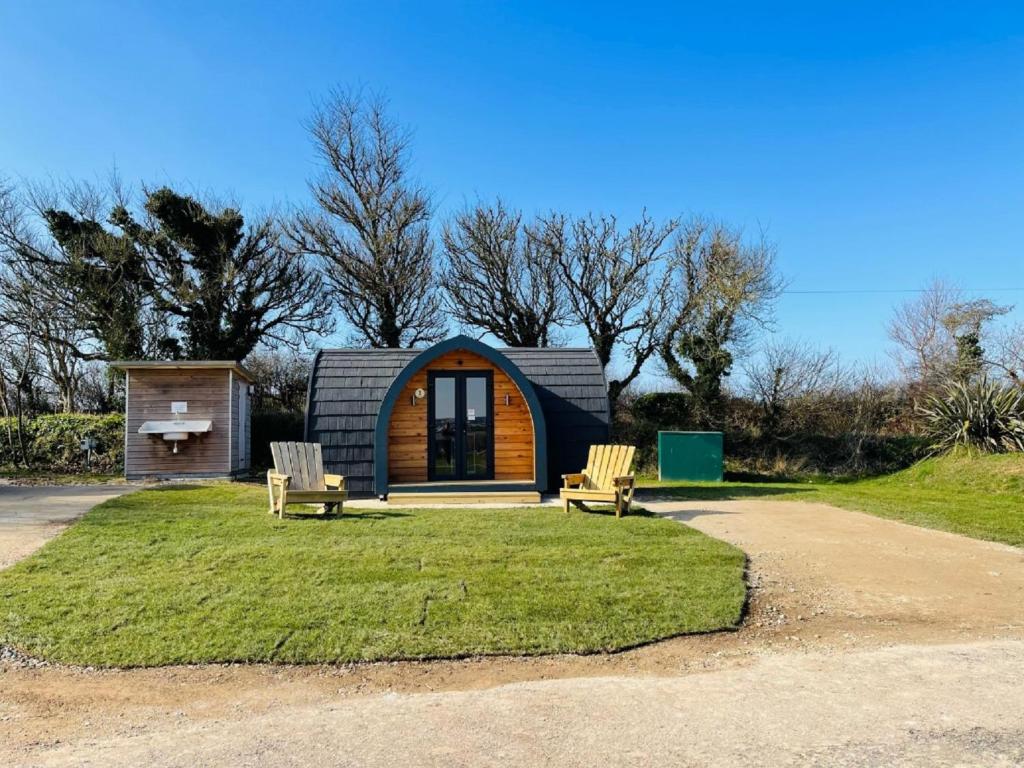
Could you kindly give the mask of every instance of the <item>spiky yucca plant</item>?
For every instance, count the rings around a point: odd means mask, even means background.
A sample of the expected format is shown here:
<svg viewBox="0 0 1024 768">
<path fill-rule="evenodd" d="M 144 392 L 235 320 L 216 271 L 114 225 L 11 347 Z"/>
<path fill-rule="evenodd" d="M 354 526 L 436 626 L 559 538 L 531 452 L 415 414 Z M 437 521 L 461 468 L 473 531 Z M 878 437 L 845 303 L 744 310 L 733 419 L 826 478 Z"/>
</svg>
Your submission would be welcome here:
<svg viewBox="0 0 1024 768">
<path fill-rule="evenodd" d="M 988 452 L 1011 452 L 1024 451 L 1024 390 L 983 378 L 967 383 L 957 381 L 947 384 L 941 393 L 928 396 L 916 407 L 933 442 L 932 450 L 944 452 L 959 446 L 969 447 Z"/>
</svg>

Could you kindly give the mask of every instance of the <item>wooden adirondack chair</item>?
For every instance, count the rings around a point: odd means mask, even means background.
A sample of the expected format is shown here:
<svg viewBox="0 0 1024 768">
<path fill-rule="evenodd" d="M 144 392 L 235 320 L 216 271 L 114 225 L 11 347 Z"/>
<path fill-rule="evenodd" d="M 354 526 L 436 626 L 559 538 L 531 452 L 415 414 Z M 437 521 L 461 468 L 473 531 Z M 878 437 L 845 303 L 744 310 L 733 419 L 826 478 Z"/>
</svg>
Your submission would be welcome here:
<svg viewBox="0 0 1024 768">
<path fill-rule="evenodd" d="M 616 517 L 620 517 L 630 509 L 635 485 L 635 478 L 629 474 L 635 452 L 635 446 L 615 445 L 595 445 L 590 447 L 587 467 L 580 473 L 562 475 L 564 486 L 559 493 L 563 502 L 564 510 L 568 514 L 570 502 L 585 511 L 589 511 L 586 501 L 615 503 Z"/>
<path fill-rule="evenodd" d="M 270 443 L 275 469 L 267 472 L 270 511 L 282 518 L 286 504 L 314 503 L 323 502 L 323 513 L 328 513 L 336 505 L 340 515 L 347 493 L 344 489 L 344 476 L 324 473 L 321 444 L 313 443 L 282 442 L 284 443 Z"/>
</svg>

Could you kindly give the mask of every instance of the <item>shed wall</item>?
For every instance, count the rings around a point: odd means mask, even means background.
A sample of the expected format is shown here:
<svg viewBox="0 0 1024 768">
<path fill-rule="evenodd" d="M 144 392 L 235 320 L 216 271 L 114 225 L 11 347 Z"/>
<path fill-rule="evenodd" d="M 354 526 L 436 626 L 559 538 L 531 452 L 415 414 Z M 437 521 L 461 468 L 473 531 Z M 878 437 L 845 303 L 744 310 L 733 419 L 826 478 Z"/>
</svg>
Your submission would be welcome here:
<svg viewBox="0 0 1024 768">
<path fill-rule="evenodd" d="M 199 476 L 228 475 L 231 471 L 231 458 L 229 454 L 229 370 L 156 370 L 134 369 L 129 372 L 128 398 L 126 412 L 125 475 L 130 478 L 165 475 Z M 158 437 L 137 434 L 142 422 L 153 420 L 167 420 L 172 418 L 170 407 L 172 401 L 187 401 L 189 419 L 212 419 L 213 431 L 200 436 L 193 436 L 179 443 L 179 454 L 172 453 L 172 444 Z"/>
</svg>

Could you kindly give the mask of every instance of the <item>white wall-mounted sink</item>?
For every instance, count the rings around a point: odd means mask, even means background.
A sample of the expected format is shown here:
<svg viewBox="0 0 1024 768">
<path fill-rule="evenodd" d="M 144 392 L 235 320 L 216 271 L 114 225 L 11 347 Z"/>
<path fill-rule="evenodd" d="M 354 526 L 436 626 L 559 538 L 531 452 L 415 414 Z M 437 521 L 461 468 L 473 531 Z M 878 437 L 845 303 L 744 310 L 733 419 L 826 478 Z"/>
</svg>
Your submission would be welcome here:
<svg viewBox="0 0 1024 768">
<path fill-rule="evenodd" d="M 143 423 L 138 430 L 139 434 L 161 434 L 165 440 L 184 440 L 191 434 L 198 434 L 212 431 L 212 420 L 174 420 L 172 421 L 148 421 Z"/>
<path fill-rule="evenodd" d="M 159 436 L 164 440 L 174 443 L 173 452 L 178 453 L 177 443 L 188 439 L 190 435 L 203 433 L 212 431 L 212 420 L 194 420 L 147 421 L 143 423 L 138 430 L 139 434 Z"/>
</svg>

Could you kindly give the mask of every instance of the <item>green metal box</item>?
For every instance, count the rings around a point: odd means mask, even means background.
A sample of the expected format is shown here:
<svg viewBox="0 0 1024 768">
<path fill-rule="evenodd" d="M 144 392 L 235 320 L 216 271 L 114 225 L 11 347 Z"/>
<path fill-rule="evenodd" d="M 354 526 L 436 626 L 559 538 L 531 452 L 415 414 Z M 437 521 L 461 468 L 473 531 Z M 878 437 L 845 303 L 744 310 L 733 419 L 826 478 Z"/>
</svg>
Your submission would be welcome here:
<svg viewBox="0 0 1024 768">
<path fill-rule="evenodd" d="M 658 459 L 660 480 L 704 481 L 714 481 L 721 482 L 723 478 L 723 433 L 717 432 L 658 431 Z"/>
</svg>

